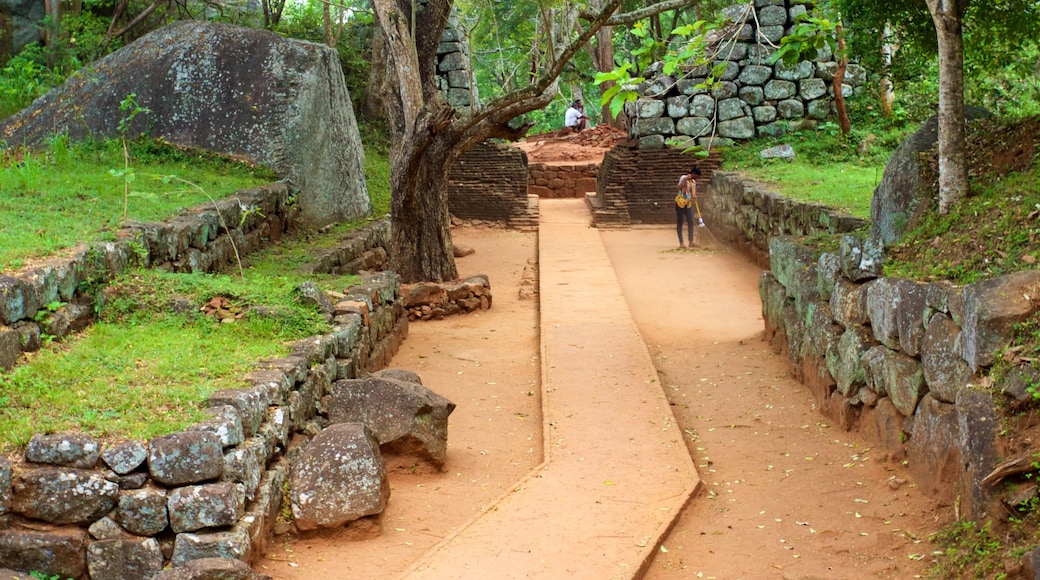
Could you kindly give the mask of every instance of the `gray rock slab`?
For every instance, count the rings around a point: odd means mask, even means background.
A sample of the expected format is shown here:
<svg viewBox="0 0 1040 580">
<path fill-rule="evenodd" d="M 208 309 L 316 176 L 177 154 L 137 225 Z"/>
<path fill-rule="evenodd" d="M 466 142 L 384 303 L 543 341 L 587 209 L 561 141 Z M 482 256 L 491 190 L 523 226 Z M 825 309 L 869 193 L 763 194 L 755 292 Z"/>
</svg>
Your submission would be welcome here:
<svg viewBox="0 0 1040 580">
<path fill-rule="evenodd" d="M 163 569 L 163 556 L 158 542 L 153 538 L 136 540 L 124 539 L 103 540 L 90 543 L 87 549 L 87 566 L 91 578 L 111 580 L 135 580 L 151 578 Z"/>
<path fill-rule="evenodd" d="M 196 483 L 219 478 L 223 473 L 224 461 L 220 437 L 211 432 L 182 432 L 156 438 L 149 441 L 149 473 L 154 480 L 164 485 L 175 486 Z"/>
<path fill-rule="evenodd" d="M 379 449 L 379 442 L 369 428 L 359 423 L 340 423 L 331 425 L 312 440 L 294 463 L 290 479 L 290 498 L 292 511 L 296 525 L 301 530 L 336 527 L 363 517 L 382 513 L 390 494 L 385 464 Z"/>
<path fill-rule="evenodd" d="M 66 132 L 75 140 L 86 136 L 119 137 L 116 124 L 111 121 L 125 95 L 135 94 L 138 103 L 152 112 L 138 116 L 129 128 L 130 137 L 143 133 L 178 144 L 239 156 L 267 166 L 300 189 L 299 201 L 302 221 L 314 227 L 368 215 L 371 208 L 364 179 L 364 153 L 336 50 L 323 45 L 284 38 L 270 31 L 197 20 L 176 22 L 161 28 L 95 62 L 21 112 L 0 123 L 0 140 L 35 146 L 54 133 Z"/>
<path fill-rule="evenodd" d="M 207 528 L 216 528 L 233 525 L 239 520 L 244 510 L 244 497 L 237 485 L 226 482 L 182 487 L 171 490 L 167 497 L 167 506 L 171 530 L 177 533 L 192 532 Z"/>
<path fill-rule="evenodd" d="M 79 524 L 88 525 L 108 513 L 118 502 L 119 487 L 116 483 L 106 480 L 101 473 L 71 468 L 46 467 L 22 472 L 14 478 L 11 511 L 35 519 L 55 524 Z"/>
<path fill-rule="evenodd" d="M 122 475 L 128 474 L 143 465 L 147 459 L 148 449 L 145 443 L 138 441 L 121 441 L 104 445 L 100 454 L 105 464 L 116 473 Z"/>
<path fill-rule="evenodd" d="M 91 469 L 96 465 L 99 457 L 100 445 L 95 438 L 83 433 L 67 433 L 63 434 L 38 434 L 33 436 L 27 446 L 25 454 L 26 460 L 30 462 L 85 469 Z"/>
<path fill-rule="evenodd" d="M 16 529 L 0 530 L 0 564 L 18 570 L 36 571 L 48 578 L 54 575 L 64 578 L 81 578 L 87 573 L 86 557 L 87 535 L 85 530 L 77 528 L 63 528 L 49 533 Z"/>
</svg>

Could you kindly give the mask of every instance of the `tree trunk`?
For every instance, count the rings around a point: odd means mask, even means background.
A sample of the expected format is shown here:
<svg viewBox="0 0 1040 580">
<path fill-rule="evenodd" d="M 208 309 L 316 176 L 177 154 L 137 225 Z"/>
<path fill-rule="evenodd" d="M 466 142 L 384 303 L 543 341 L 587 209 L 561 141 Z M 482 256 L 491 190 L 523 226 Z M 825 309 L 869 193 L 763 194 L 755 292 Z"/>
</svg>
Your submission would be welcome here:
<svg viewBox="0 0 1040 580">
<path fill-rule="evenodd" d="M 939 212 L 945 214 L 968 194 L 968 184 L 965 154 L 965 138 L 963 88 L 963 51 L 962 18 L 970 0 L 926 0 L 937 32 L 940 74 L 939 89 L 938 137 L 939 169 Z"/>
<path fill-rule="evenodd" d="M 366 120 L 373 121 L 384 117 L 384 110 L 382 89 L 386 78 L 385 39 L 379 31 L 375 30 L 372 35 L 369 76 L 361 109 L 362 115 Z"/>
<path fill-rule="evenodd" d="M 880 82 L 880 93 L 882 110 L 884 117 L 891 118 L 894 114 L 893 108 L 895 95 L 894 86 L 890 77 L 890 72 L 895 54 L 900 47 L 895 38 L 895 34 L 891 23 L 886 22 L 883 29 L 882 36 L 881 50 L 882 60 L 882 68 Z"/>
<path fill-rule="evenodd" d="M 846 106 L 842 89 L 844 78 L 848 64 L 848 57 L 846 53 L 846 45 L 844 36 L 843 25 L 837 24 L 835 31 L 837 42 L 837 48 L 839 56 L 838 64 L 832 82 L 832 87 L 838 121 L 843 137 L 847 137 L 851 129 L 851 125 Z"/>
<path fill-rule="evenodd" d="M 406 165 L 399 172 L 397 162 L 393 163 L 392 191 L 404 193 L 393 197 L 392 216 L 390 263 L 392 269 L 406 282 L 427 281 L 443 281 L 455 279 L 457 274 L 451 237 L 447 198 L 447 189 L 449 168 L 454 161 L 445 139 L 436 139 L 421 153 L 415 150 L 404 153 L 409 159 L 400 161 Z"/>
</svg>

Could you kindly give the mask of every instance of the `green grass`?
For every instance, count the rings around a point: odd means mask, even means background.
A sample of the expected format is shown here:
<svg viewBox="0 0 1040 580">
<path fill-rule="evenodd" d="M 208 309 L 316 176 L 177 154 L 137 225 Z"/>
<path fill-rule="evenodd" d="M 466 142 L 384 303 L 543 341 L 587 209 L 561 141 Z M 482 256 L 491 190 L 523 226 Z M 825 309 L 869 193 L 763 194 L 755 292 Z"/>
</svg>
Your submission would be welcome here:
<svg viewBox="0 0 1040 580">
<path fill-rule="evenodd" d="M 117 278 L 100 296 L 100 321 L 74 340 L 49 345 L 9 372 L 0 372 L 0 453 L 20 448 L 35 434 L 75 429 L 104 438 L 146 439 L 180 430 L 204 418 L 200 404 L 215 390 L 240 386 L 240 378 L 262 359 L 287 354 L 289 342 L 330 330 L 316 310 L 297 303 L 295 289 L 303 280 L 312 280 L 324 289 L 341 291 L 356 283 L 356 276 L 302 275 L 300 268 L 314 260 L 315 251 L 335 245 L 347 233 L 389 213 L 390 206 L 390 171 L 385 132 L 377 127 L 362 127 L 366 135 L 366 173 L 374 217 L 334 226 L 321 233 L 305 232 L 249 256 L 245 277 L 132 270 Z M 23 203 L 62 208 L 53 219 L 61 225 L 47 230 L 47 238 L 65 234 L 69 244 L 110 235 L 122 216 L 122 181 L 108 176 L 108 169 L 121 167 L 121 151 L 95 144 L 72 150 L 62 140 L 44 154 L 20 163 L 10 157 L 4 167 L 0 205 L 0 263 L 16 263 L 45 251 L 32 254 L 14 252 L 20 245 L 38 246 L 43 234 L 16 237 L 7 226 L 19 220 L 18 212 L 54 211 L 54 207 L 26 208 Z M 254 169 L 217 160 L 197 158 L 155 144 L 139 143 L 135 147 L 136 172 L 183 177 L 215 192 L 229 173 L 248 187 L 256 183 Z M 130 199 L 131 219 L 158 220 L 205 200 L 180 187 Z M 199 307 L 217 295 L 229 299 L 246 314 L 234 323 L 219 323 L 199 312 Z M 70 201 L 55 193 L 61 188 L 40 185 L 60 177 Z M 95 191 L 105 182 L 109 196 Z M 94 221 L 93 229 L 79 222 Z M 89 178 L 78 174 L 101 173 Z"/>
<path fill-rule="evenodd" d="M 126 437 L 145 439 L 179 430 L 203 417 L 200 404 L 215 390 L 240 386 L 240 378 L 264 358 L 286 355 L 291 341 L 326 332 L 330 329 L 315 309 L 297 303 L 294 289 L 303 276 L 285 276 L 275 279 L 256 275 L 245 278 L 135 270 L 116 279 L 106 291 L 107 299 L 101 309 L 101 320 L 74 340 L 64 344 L 51 343 L 25 363 L 0 376 L 0 452 L 24 446 L 33 434 L 75 429 L 102 437 Z M 225 324 L 198 311 L 200 306 L 216 296 L 224 297 L 244 313 L 241 319 Z M 326 277 L 325 284 L 341 289 L 352 280 L 346 277 Z"/>
<path fill-rule="evenodd" d="M 59 137 L 45 151 L 0 150 L 0 270 L 16 269 L 29 259 L 42 257 L 83 242 L 111 240 L 123 221 L 124 201 L 124 178 L 110 174 L 123 168 L 122 148 L 117 141 L 71 145 Z M 276 179 L 269 171 L 212 155 L 191 154 L 154 141 L 138 141 L 133 144 L 127 219 L 139 221 L 156 221 L 168 218 L 188 208 L 209 202 L 209 197 L 221 199 L 240 189 L 255 187 Z M 203 191 L 162 177 L 172 175 L 198 185 Z"/>
<path fill-rule="evenodd" d="M 732 171 L 739 171 L 751 178 L 764 184 L 770 189 L 787 197 L 798 201 L 822 204 L 860 218 L 869 219 L 871 198 L 883 172 L 883 166 L 865 166 L 846 162 L 829 164 L 826 169 L 801 161 L 797 158 L 792 162 L 775 159 L 762 160 L 758 163 L 727 161 L 722 168 Z"/>
</svg>

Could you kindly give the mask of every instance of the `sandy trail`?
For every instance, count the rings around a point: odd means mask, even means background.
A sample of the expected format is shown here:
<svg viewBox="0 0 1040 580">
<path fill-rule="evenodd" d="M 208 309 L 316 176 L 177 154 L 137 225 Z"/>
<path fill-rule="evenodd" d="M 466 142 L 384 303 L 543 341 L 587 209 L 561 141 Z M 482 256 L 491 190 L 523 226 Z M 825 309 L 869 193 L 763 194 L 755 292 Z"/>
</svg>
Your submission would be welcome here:
<svg viewBox="0 0 1040 580">
<path fill-rule="evenodd" d="M 648 578 L 908 578 L 924 573 L 931 548 L 926 536 L 941 523 L 933 505 L 910 482 L 903 465 L 880 463 L 865 443 L 833 426 L 816 412 L 810 392 L 788 376 L 785 361 L 760 338 L 763 329 L 757 287 L 760 269 L 729 250 L 676 252 L 672 227 L 601 232 L 632 314 L 647 344 L 704 485 L 666 540 L 649 569 Z M 519 299 L 525 269 L 535 258 L 536 234 L 494 229 L 456 228 L 455 241 L 476 248 L 477 254 L 458 260 L 460 275 L 489 274 L 495 299 L 492 310 L 479 314 L 411 325 L 408 339 L 392 365 L 417 371 L 427 386 L 458 403 L 450 423 L 447 472 L 413 474 L 407 464 L 392 469 L 390 506 L 380 518 L 330 535 L 293 540 L 279 539 L 256 568 L 276 578 L 395 578 L 439 541 L 469 521 L 542 460 L 542 428 L 537 396 L 539 377 L 537 300 Z M 517 537 L 540 532 L 533 528 L 510 530 Z"/>
</svg>

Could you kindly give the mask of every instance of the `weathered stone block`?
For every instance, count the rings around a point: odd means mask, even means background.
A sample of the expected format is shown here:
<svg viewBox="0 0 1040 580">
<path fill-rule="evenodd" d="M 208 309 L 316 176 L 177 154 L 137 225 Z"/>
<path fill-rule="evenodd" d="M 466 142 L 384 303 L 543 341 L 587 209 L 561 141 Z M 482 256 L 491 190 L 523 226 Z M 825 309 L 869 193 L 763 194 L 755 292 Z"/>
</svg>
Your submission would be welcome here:
<svg viewBox="0 0 1040 580">
<path fill-rule="evenodd" d="M 209 432 L 183 432 L 155 438 L 149 442 L 149 471 L 152 478 L 163 485 L 174 486 L 200 482 L 219 478 L 223 472 L 224 462 L 220 439 L 216 434 Z"/>
<path fill-rule="evenodd" d="M 84 530 L 76 528 L 63 528 L 50 533 L 33 531 L 7 530 L 0 530 L 0 561 L 4 566 L 19 570 L 35 571 L 47 577 L 56 576 L 63 578 L 82 578 L 87 571 L 86 558 L 87 535 Z"/>
<path fill-rule="evenodd" d="M 788 99 L 796 95 L 797 86 L 793 81 L 774 79 L 767 82 L 764 89 L 764 95 L 767 100 L 772 100 L 779 101 L 784 99 Z"/>
<path fill-rule="evenodd" d="M 764 102 L 764 92 L 762 88 L 758 86 L 742 86 L 738 92 L 738 98 L 749 106 L 756 107 L 760 105 Z M 754 114 L 754 109 L 752 109 L 752 113 Z"/>
<path fill-rule="evenodd" d="M 807 78 L 799 81 L 799 94 L 802 99 L 809 101 L 817 99 L 827 94 L 827 86 L 824 80 L 819 78 Z"/>
<path fill-rule="evenodd" d="M 85 469 L 90 469 L 95 466 L 99 457 L 99 444 L 95 438 L 83 433 L 68 433 L 64 434 L 33 435 L 26 449 L 25 456 L 26 460 L 30 462 Z"/>
<path fill-rule="evenodd" d="M 333 386 L 328 413 L 330 423 L 362 423 L 370 429 L 379 442 L 382 452 L 415 456 L 441 467 L 444 463 L 447 444 L 448 417 L 454 410 L 455 404 L 418 383 L 396 380 L 379 376 L 371 376 L 363 379 L 336 382 Z"/>
<path fill-rule="evenodd" d="M 102 517 L 114 507 L 118 499 L 119 488 L 117 484 L 107 480 L 98 472 L 69 468 L 43 468 L 23 472 L 14 478 L 11 511 L 30 518 L 56 524 L 88 524 Z"/>
<path fill-rule="evenodd" d="M 323 527 L 336 527 L 365 516 L 382 513 L 390 492 L 385 466 L 376 437 L 367 427 L 359 423 L 341 423 L 329 426 L 310 442 L 294 464 L 291 476 L 290 495 L 295 523 L 300 530 L 308 530 Z"/>
<path fill-rule="evenodd" d="M 733 139 L 749 139 L 755 136 L 755 127 L 753 119 L 749 117 L 740 117 L 740 118 L 724 121 L 718 123 L 718 134 L 723 137 Z"/>
<path fill-rule="evenodd" d="M 969 383 L 973 374 L 968 364 L 960 355 L 961 331 L 946 314 L 937 313 L 932 316 L 923 338 L 920 355 L 924 379 L 935 397 L 939 400 L 948 403 L 956 401 L 957 393 Z"/>
<path fill-rule="evenodd" d="M 804 116 L 804 105 L 801 100 L 793 99 L 784 99 L 777 103 L 777 112 L 779 117 L 783 119 L 796 119 Z"/>
<path fill-rule="evenodd" d="M 773 68 L 769 66 L 751 64 L 744 67 L 740 74 L 739 78 L 742 84 L 746 86 L 763 86 L 772 76 Z"/>
<path fill-rule="evenodd" d="M 122 441 L 105 445 L 100 454 L 105 464 L 116 473 L 120 475 L 128 474 L 142 465 L 146 461 L 148 454 L 147 446 L 143 443 L 138 441 Z"/>
<path fill-rule="evenodd" d="M 838 392 L 847 397 L 855 396 L 857 390 L 865 384 L 865 372 L 861 360 L 862 354 L 875 344 L 868 330 L 860 326 L 849 326 L 842 335 L 835 349 L 828 353 L 827 360 L 827 368 L 835 380 Z"/>
<path fill-rule="evenodd" d="M 909 441 L 908 456 L 910 471 L 915 482 L 924 494 L 931 496 L 937 500 L 951 502 L 955 499 L 961 466 L 960 434 L 957 413 L 953 405 L 940 402 L 929 394 L 921 400 L 913 421 L 912 434 Z"/>
<path fill-rule="evenodd" d="M 963 289 L 964 309 L 965 313 L 961 338 L 961 354 L 973 371 L 992 364 L 996 350 L 1010 343 L 1013 326 L 1029 317 L 1040 305 L 1040 271 L 1028 270 L 970 284 Z"/>
<path fill-rule="evenodd" d="M 122 539 L 103 540 L 90 543 L 87 549 L 87 566 L 91 578 L 118 580 L 136 580 L 144 578 L 151 578 L 163 569 L 163 556 L 158 542 L 153 538 L 136 540 Z"/>
<path fill-rule="evenodd" d="M 191 532 L 206 528 L 230 526 L 238 522 L 244 511 L 244 498 L 237 485 L 224 482 L 212 484 L 182 487 L 170 491 L 167 500 L 170 527 L 175 533 Z"/>
<path fill-rule="evenodd" d="M 167 493 L 163 490 L 155 488 L 140 489 L 122 492 L 119 497 L 118 506 L 115 513 L 115 519 L 124 529 L 133 534 L 141 536 L 154 536 L 166 528 L 168 524 Z"/>
</svg>

